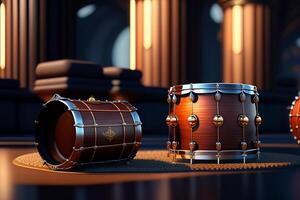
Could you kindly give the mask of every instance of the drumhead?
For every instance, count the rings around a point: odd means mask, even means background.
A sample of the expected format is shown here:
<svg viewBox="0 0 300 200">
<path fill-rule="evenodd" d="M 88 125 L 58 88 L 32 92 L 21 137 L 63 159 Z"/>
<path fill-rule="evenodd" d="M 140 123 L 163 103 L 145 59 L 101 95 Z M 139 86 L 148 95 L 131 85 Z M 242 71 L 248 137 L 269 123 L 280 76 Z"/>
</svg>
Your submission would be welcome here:
<svg viewBox="0 0 300 200">
<path fill-rule="evenodd" d="M 75 123 L 72 115 L 70 111 L 67 111 L 63 113 L 58 117 L 55 129 L 55 142 L 59 152 L 64 158 L 65 159 L 69 158 L 72 152 L 75 142 L 76 138 L 76 134 L 74 126 Z"/>
<path fill-rule="evenodd" d="M 37 131 L 36 140 L 38 144 L 38 150 L 40 154 L 45 161 L 50 164 L 56 165 L 61 163 L 67 160 L 70 156 L 73 150 L 74 145 L 76 138 L 76 133 L 74 125 L 74 120 L 72 115 L 65 104 L 59 101 L 52 101 L 47 103 L 40 113 L 38 117 Z"/>
<path fill-rule="evenodd" d="M 232 93 L 234 94 L 243 92 L 249 94 L 253 94 L 257 93 L 257 87 L 252 85 L 247 84 L 231 83 L 192 83 L 190 84 L 176 85 L 172 87 L 170 87 L 169 93 L 171 94 L 175 94 L 180 95 L 187 94 L 191 92 L 193 92 L 197 94 L 206 93 L 214 93 L 218 91 L 218 92 L 225 93 Z"/>
</svg>

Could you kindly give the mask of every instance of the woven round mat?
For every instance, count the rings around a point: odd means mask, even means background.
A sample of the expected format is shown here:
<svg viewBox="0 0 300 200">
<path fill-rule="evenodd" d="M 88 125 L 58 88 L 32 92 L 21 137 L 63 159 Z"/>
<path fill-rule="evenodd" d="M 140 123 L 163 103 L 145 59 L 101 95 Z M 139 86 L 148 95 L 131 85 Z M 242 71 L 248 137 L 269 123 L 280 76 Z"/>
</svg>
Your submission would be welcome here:
<svg viewBox="0 0 300 200">
<path fill-rule="evenodd" d="M 186 162 L 180 162 L 172 163 L 172 159 L 169 157 L 167 157 L 167 152 L 164 150 L 154 150 L 148 151 L 142 150 L 138 152 L 138 153 L 134 160 L 133 160 L 128 164 L 107 164 L 87 166 L 80 168 L 76 168 L 75 172 L 100 172 L 98 173 L 105 172 L 167 172 L 200 171 L 207 171 L 244 170 L 267 169 L 286 167 L 291 166 L 300 165 L 300 156 L 288 154 L 270 153 L 261 153 L 261 160 L 247 160 L 247 164 L 241 163 L 233 163 L 223 162 L 219 164 L 213 163 L 205 163 L 205 161 L 198 162 L 193 164 L 192 165 Z M 44 165 L 42 160 L 38 153 L 32 153 L 28 154 L 22 155 L 14 159 L 13 163 L 18 166 L 28 168 L 40 170 L 52 171 L 45 165 Z"/>
</svg>

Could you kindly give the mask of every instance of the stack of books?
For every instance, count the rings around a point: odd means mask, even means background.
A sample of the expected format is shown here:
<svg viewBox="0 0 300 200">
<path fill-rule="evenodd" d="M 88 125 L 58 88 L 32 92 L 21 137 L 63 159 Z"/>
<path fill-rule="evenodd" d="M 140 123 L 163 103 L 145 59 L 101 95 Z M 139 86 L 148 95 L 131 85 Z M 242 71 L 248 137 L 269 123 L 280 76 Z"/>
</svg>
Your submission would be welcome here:
<svg viewBox="0 0 300 200">
<path fill-rule="evenodd" d="M 142 75 L 141 71 L 120 68 L 116 67 L 102 67 L 102 66 L 92 62 L 73 60 L 59 60 L 57 61 L 53 61 L 41 63 L 37 66 L 36 73 L 36 78 L 34 90 L 44 101 L 48 101 L 56 93 L 68 98 L 85 100 L 92 96 L 98 100 L 126 100 L 130 102 L 136 107 L 143 123 L 143 134 L 167 134 L 167 127 L 165 124 L 165 118 L 168 112 L 168 106 L 166 102 L 167 94 L 167 88 L 151 87 L 145 87 L 141 82 Z"/>
<path fill-rule="evenodd" d="M 88 98 L 92 96 L 101 100 L 108 100 L 123 99 L 134 101 L 144 96 L 139 94 L 143 92 L 144 86 L 141 84 L 142 72 L 135 70 L 124 69 L 116 67 L 103 67 L 95 63 L 91 62 L 75 60 L 59 60 L 57 61 L 53 61 L 41 63 L 37 66 L 36 73 L 36 79 L 34 89 L 35 92 L 45 101 L 49 100 L 56 92 L 63 96 L 80 99 Z"/>
</svg>

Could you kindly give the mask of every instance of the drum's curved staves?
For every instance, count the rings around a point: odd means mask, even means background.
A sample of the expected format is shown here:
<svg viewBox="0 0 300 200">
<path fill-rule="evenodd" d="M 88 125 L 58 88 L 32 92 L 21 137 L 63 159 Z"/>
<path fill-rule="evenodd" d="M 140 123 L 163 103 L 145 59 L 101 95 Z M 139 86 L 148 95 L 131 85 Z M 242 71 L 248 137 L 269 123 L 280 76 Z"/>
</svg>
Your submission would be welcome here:
<svg viewBox="0 0 300 200">
<path fill-rule="evenodd" d="M 260 151 L 259 128 L 262 120 L 258 111 L 258 105 L 259 99 L 257 90 L 255 86 L 240 84 L 211 83 L 207 84 L 189 84 L 171 87 L 168 95 L 168 99 L 176 99 L 176 102 L 172 101 L 168 101 L 170 105 L 170 111 L 166 120 L 170 130 L 174 134 L 169 134 L 169 140 L 167 143 L 167 147 L 170 153 L 176 158 L 187 158 L 191 160 L 211 159 L 216 159 L 219 164 L 219 159 L 232 159 L 241 158 L 245 161 L 246 157 L 259 157 Z M 176 119 L 176 123 L 172 123 L 172 119 Z M 176 146 L 170 145 L 172 143 L 176 144 Z"/>
<path fill-rule="evenodd" d="M 299 145 L 300 143 L 300 103 L 299 98 L 300 97 L 296 96 L 294 101 L 292 103 L 289 116 L 290 127 L 290 131 L 293 135 L 295 140 L 296 140 Z"/>
<path fill-rule="evenodd" d="M 49 167 L 53 169 L 68 169 L 78 165 L 98 163 L 125 161 L 132 159 L 137 152 L 141 143 L 141 122 L 135 108 L 126 101 L 97 101 L 91 98 L 89 101 L 73 100 L 61 97 L 57 95 L 52 99 L 46 103 L 40 113 L 36 122 L 37 131 L 36 140 L 39 153 Z"/>
</svg>

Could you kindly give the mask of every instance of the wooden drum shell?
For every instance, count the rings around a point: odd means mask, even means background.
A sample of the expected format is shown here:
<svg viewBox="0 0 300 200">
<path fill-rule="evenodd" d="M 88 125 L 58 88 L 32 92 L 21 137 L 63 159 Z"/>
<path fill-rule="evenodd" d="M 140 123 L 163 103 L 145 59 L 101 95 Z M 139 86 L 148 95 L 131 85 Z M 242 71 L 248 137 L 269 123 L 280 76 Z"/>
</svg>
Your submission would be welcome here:
<svg viewBox="0 0 300 200">
<path fill-rule="evenodd" d="M 300 104 L 299 97 L 295 97 L 295 99 L 292 103 L 292 104 L 289 116 L 290 128 L 290 130 L 298 144 L 300 144 Z"/>
<path fill-rule="evenodd" d="M 169 140 L 167 143 L 167 148 L 171 153 L 175 154 L 175 157 L 204 160 L 220 159 L 221 156 L 224 159 L 235 159 L 244 158 L 245 163 L 245 157 L 256 154 L 259 158 L 260 149 L 259 130 L 262 120 L 259 114 L 258 109 L 259 95 L 255 86 L 243 84 L 212 83 L 204 84 L 190 84 L 175 86 L 171 87 L 168 94 L 169 112 L 166 122 L 169 127 Z"/>
<path fill-rule="evenodd" d="M 202 94 L 198 96 L 198 101 L 193 106 L 194 114 L 196 114 L 200 122 L 199 126 L 193 128 L 193 139 L 197 144 L 196 150 L 206 149 L 207 150 L 215 150 L 216 148 L 217 135 L 216 128 L 213 122 L 213 118 L 216 113 L 216 102 L 214 99 L 214 94 Z M 222 149 L 227 150 L 241 149 L 242 133 L 242 127 L 239 126 L 237 118 L 242 112 L 242 106 L 239 100 L 239 96 L 235 94 L 223 94 L 222 99 L 219 103 L 220 111 L 220 115 L 222 115 L 224 119 L 224 123 L 220 128 L 220 141 L 222 145 Z M 179 148 L 186 150 L 189 150 L 190 136 L 191 128 L 188 123 L 187 120 L 191 112 L 191 103 L 188 95 L 180 97 L 180 103 L 176 105 L 176 114 L 178 118 L 178 125 L 177 138 L 179 138 Z M 252 148 L 256 137 L 256 127 L 254 121 L 255 121 L 256 111 L 255 105 L 251 101 L 251 95 L 246 95 L 245 108 L 245 114 L 249 119 L 250 123 L 245 129 L 245 139 L 248 149 Z M 173 104 L 171 104 L 171 113 L 173 113 Z"/>
<path fill-rule="evenodd" d="M 36 141 L 38 145 L 38 151 L 50 168 L 55 169 L 68 169 L 78 165 L 87 164 L 113 162 L 129 160 L 135 156 L 141 143 L 141 135 L 142 133 L 140 120 L 135 108 L 126 101 L 89 101 L 73 100 L 59 97 L 53 99 L 46 103 L 44 107 L 41 111 L 37 121 L 37 130 Z M 60 135 L 53 137 L 53 126 L 57 126 L 61 124 L 61 127 L 56 127 L 56 130 L 61 130 L 60 134 L 66 138 L 70 135 L 70 142 L 73 134 L 75 135 L 75 142 L 71 145 L 73 150 L 63 148 L 70 147 L 69 140 L 65 141 L 65 146 L 59 141 Z M 48 115 L 54 119 L 61 115 L 64 115 L 68 112 L 74 121 L 73 127 L 67 127 L 57 119 L 47 123 L 49 119 Z M 69 133 L 63 133 L 65 129 Z M 65 152 L 72 152 L 69 154 L 62 152 Z M 59 113 L 54 115 L 53 112 Z M 60 110 L 59 112 L 54 110 Z"/>
</svg>

